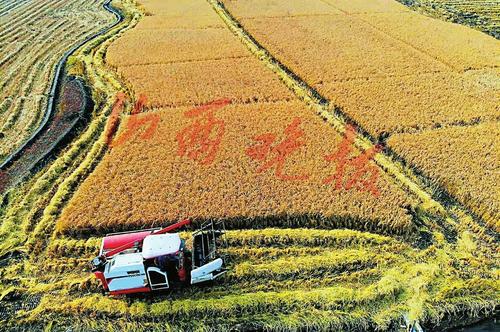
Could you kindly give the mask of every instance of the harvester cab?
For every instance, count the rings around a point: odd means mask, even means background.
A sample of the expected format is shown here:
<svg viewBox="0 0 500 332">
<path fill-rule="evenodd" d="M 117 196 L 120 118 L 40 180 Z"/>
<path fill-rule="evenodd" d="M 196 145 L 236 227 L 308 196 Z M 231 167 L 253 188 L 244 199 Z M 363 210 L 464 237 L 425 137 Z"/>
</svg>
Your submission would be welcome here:
<svg viewBox="0 0 500 332">
<path fill-rule="evenodd" d="M 213 280 L 225 273 L 224 260 L 217 252 L 223 240 L 224 228 L 223 223 L 206 222 L 197 230 L 193 232 L 191 240 L 192 246 L 191 251 L 187 246 L 185 240 L 181 239 L 179 233 L 170 233 L 175 230 L 190 224 L 190 220 L 184 220 L 168 227 L 109 234 L 103 238 L 99 255 L 91 261 L 92 272 L 101 282 L 104 291 L 112 295 L 139 293 L 168 289 L 175 284 L 196 284 L 207 281 Z"/>
</svg>

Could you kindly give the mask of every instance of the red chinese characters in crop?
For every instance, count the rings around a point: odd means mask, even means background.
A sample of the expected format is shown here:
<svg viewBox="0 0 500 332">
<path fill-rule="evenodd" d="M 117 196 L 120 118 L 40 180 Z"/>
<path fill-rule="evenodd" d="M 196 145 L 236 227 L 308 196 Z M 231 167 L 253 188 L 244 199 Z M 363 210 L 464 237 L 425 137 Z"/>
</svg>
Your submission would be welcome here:
<svg viewBox="0 0 500 332">
<path fill-rule="evenodd" d="M 272 133 L 268 133 L 257 136 L 253 139 L 261 143 L 247 149 L 246 154 L 253 159 L 263 162 L 262 164 L 257 170 L 258 173 L 264 172 L 274 167 L 276 177 L 282 180 L 305 180 L 309 178 L 309 175 L 291 175 L 283 174 L 283 170 L 287 157 L 306 144 L 301 138 L 304 136 L 304 131 L 300 128 L 301 120 L 300 118 L 296 118 L 285 128 L 285 139 L 279 143 L 275 143 L 276 139 L 276 135 Z"/>
<path fill-rule="evenodd" d="M 338 149 L 335 153 L 325 156 L 326 161 L 337 163 L 335 174 L 327 178 L 323 181 L 326 185 L 335 181 L 335 188 L 340 190 L 343 186 L 347 190 L 355 188 L 361 191 L 368 191 L 377 198 L 380 194 L 376 184 L 379 174 L 379 170 L 373 165 L 369 164 L 369 160 L 373 159 L 374 155 L 382 150 L 382 146 L 378 145 L 366 150 L 356 157 L 349 158 L 354 148 L 354 142 L 356 134 L 354 126 L 348 126 L 346 130 L 345 136 Z M 353 170 L 353 172 L 347 181 L 344 180 L 348 170 Z"/>
<path fill-rule="evenodd" d="M 176 138 L 178 145 L 178 155 L 182 157 L 187 156 L 188 158 L 198 162 L 203 165 L 208 165 L 213 163 L 222 140 L 225 130 L 225 121 L 215 118 L 215 111 L 227 105 L 231 102 L 229 99 L 220 99 L 190 110 L 184 113 L 184 116 L 194 120 L 191 124 L 183 129 L 177 134 Z"/>
<path fill-rule="evenodd" d="M 139 116 L 139 114 L 143 109 L 147 100 L 145 95 L 141 94 L 134 106 L 134 108 L 128 121 L 125 130 L 115 141 L 111 142 L 112 135 L 116 129 L 118 122 L 119 114 L 123 109 L 125 97 L 124 93 L 119 93 L 111 114 L 109 122 L 107 137 L 108 144 L 112 147 L 118 146 L 124 143 L 136 134 L 142 127 L 146 126 L 146 130 L 140 135 L 140 138 L 145 139 L 149 139 L 152 137 L 158 126 L 160 119 L 159 115 L 154 113 L 149 113 Z"/>
</svg>

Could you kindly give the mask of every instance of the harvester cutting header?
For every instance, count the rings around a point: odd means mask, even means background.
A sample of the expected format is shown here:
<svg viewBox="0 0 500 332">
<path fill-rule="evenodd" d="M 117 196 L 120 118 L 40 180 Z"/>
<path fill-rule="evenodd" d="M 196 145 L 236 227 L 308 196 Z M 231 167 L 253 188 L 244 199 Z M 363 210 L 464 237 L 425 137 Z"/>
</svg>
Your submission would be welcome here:
<svg viewBox="0 0 500 332">
<path fill-rule="evenodd" d="M 225 273 L 224 261 L 217 253 L 221 238 L 224 233 L 223 223 L 206 222 L 196 231 L 192 233 L 192 248 L 188 249 L 184 240 L 180 238 L 179 233 L 170 233 L 173 231 L 192 223 L 187 219 L 162 229 L 159 228 L 108 234 L 103 238 L 99 255 L 91 261 L 92 271 L 102 284 L 103 290 L 111 295 L 115 295 L 148 292 L 167 289 L 176 284 L 196 284 L 207 281 L 213 280 Z"/>
</svg>

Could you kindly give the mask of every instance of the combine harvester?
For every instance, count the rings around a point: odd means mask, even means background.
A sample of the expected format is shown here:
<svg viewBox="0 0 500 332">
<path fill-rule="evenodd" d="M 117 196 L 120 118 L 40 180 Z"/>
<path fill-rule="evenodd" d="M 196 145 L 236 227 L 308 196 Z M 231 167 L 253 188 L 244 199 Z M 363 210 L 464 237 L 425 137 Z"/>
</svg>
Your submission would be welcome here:
<svg viewBox="0 0 500 332">
<path fill-rule="evenodd" d="M 186 225 L 192 224 L 190 220 L 183 220 L 168 227 L 109 234 L 103 238 L 99 255 L 91 261 L 92 271 L 101 282 L 105 293 L 116 295 L 148 292 L 168 289 L 175 285 L 197 284 L 202 282 L 214 280 L 226 272 L 223 259 L 217 256 L 217 249 L 224 231 L 223 223 L 207 222 L 192 234 L 192 251 L 187 250 L 184 240 L 180 238 L 179 233 L 169 233 Z"/>
</svg>

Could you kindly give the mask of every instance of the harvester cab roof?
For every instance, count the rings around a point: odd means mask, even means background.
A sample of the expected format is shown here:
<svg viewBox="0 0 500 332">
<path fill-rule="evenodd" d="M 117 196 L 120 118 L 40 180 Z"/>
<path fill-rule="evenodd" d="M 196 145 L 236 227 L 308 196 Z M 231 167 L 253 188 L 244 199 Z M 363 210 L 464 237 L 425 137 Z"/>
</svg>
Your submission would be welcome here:
<svg viewBox="0 0 500 332">
<path fill-rule="evenodd" d="M 112 295 L 138 293 L 169 289 L 172 284 L 195 284 L 216 279 L 226 272 L 223 258 L 218 255 L 218 249 L 221 244 L 224 227 L 222 223 L 208 222 L 202 225 L 200 229 L 192 233 L 192 250 L 187 250 L 185 242 L 178 233 L 168 233 L 191 223 L 188 219 L 161 229 L 151 229 L 109 234 L 103 238 L 99 255 L 91 261 L 92 271 L 101 282 L 104 291 Z"/>
</svg>

